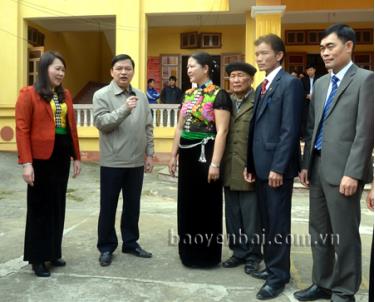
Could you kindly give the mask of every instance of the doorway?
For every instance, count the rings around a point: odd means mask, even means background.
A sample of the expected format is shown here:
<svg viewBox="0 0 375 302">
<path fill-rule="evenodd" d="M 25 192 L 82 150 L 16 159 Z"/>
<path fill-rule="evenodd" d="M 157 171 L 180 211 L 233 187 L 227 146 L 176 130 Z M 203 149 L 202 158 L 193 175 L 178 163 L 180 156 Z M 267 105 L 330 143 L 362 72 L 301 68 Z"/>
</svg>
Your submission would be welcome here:
<svg viewBox="0 0 375 302">
<path fill-rule="evenodd" d="M 191 88 L 191 85 L 190 80 L 187 74 L 187 66 L 188 58 L 191 56 L 181 56 L 181 88 L 183 92 Z M 214 74 L 213 72 L 212 80 L 215 85 L 220 86 L 221 84 L 221 56 L 219 55 L 213 55 L 212 57 L 213 59 L 216 63 L 216 68 Z"/>
<path fill-rule="evenodd" d="M 327 70 L 323 61 L 320 55 L 321 54 L 307 54 L 307 59 L 306 57 L 307 65 L 312 64 L 314 65 L 316 69 L 316 73 L 317 77 L 319 77 L 326 74 L 327 72 Z"/>
</svg>

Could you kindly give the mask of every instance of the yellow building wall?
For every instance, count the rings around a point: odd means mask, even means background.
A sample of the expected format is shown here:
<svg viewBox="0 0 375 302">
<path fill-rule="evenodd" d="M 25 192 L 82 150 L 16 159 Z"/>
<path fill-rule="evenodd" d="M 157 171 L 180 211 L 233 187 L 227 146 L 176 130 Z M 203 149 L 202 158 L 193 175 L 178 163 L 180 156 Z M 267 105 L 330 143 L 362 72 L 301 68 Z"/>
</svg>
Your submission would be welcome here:
<svg viewBox="0 0 375 302">
<path fill-rule="evenodd" d="M 155 151 L 158 153 L 170 153 L 172 150 L 173 140 L 175 132 L 175 128 L 168 127 L 170 128 L 154 128 L 154 143 Z"/>
<path fill-rule="evenodd" d="M 30 0 L 26 1 L 0 0 L 0 38 L 4 46 L 0 58 L 0 65 L 3 71 L 0 75 L 0 81 L 5 89 L 0 89 L 0 130 L 6 125 L 14 130 L 14 106 L 20 87 L 26 84 L 27 76 L 27 22 L 32 22 L 32 18 L 66 18 L 66 23 L 71 18 L 81 18 L 90 20 L 97 16 L 116 16 L 116 53 L 125 52 L 133 56 L 137 67 L 133 83 L 137 87 L 144 89 L 147 57 L 170 53 L 191 54 L 195 49 L 180 49 L 180 33 L 186 31 L 222 32 L 223 47 L 219 49 L 206 49 L 212 54 L 235 53 L 245 53 L 245 43 L 249 44 L 252 41 L 245 42 L 246 26 L 207 26 L 164 28 L 148 28 L 146 15 L 176 13 L 225 12 L 230 9 L 230 0 L 186 0 L 182 1 L 168 0 L 99 0 Z M 112 54 L 103 34 L 95 32 L 74 32 L 52 33 L 44 29 L 46 36 L 46 49 L 58 49 L 66 59 L 68 68 L 64 85 L 72 91 L 73 95 L 89 80 L 104 82 L 110 79 L 109 71 Z M 356 9 L 369 9 L 374 7 L 371 0 L 352 1 L 332 0 L 308 0 L 304 1 L 290 0 L 257 0 L 256 5 L 287 5 L 286 11 L 313 10 Z M 80 128 L 79 133 L 82 150 L 91 151 L 98 150 L 97 132 L 95 128 Z M 174 129 L 170 128 L 165 129 L 155 128 L 155 143 L 157 152 L 169 152 Z M 319 53 L 319 46 L 288 46 L 287 51 L 296 52 Z M 3 141 L 0 137 L 0 150 L 15 150 L 15 140 Z M 358 45 L 355 51 L 373 51 L 373 45 Z M 286 29 L 306 28 L 307 25 L 282 25 L 282 32 Z M 372 23 L 351 24 L 355 28 L 373 27 Z M 307 27 L 323 29 L 330 24 L 309 24 Z M 247 58 L 252 54 L 246 53 Z"/>
<path fill-rule="evenodd" d="M 259 6 L 268 6 L 277 5 L 281 5 L 281 0 L 256 0 L 256 5 Z"/>
<path fill-rule="evenodd" d="M 136 87 L 138 85 L 140 77 L 145 75 L 146 58 L 140 58 L 139 55 L 143 46 L 141 40 L 146 40 L 140 36 L 140 30 L 146 28 L 140 23 L 141 17 L 141 12 L 143 12 L 143 0 L 109 0 L 104 2 L 101 0 L 57 0 L 53 1 L 47 0 L 30 0 L 26 2 L 18 2 L 19 8 L 19 27 L 24 36 L 26 36 L 26 28 L 22 24 L 24 19 L 51 17 L 67 18 L 68 23 L 70 18 L 79 18 L 94 23 L 93 18 L 103 16 L 116 16 L 116 24 L 114 29 L 116 33 L 116 53 L 127 53 L 134 57 L 136 64 L 140 68 L 140 72 L 135 76 L 133 81 Z M 23 74 L 26 67 L 26 62 L 19 65 L 19 74 L 22 75 L 20 87 L 26 82 L 26 78 Z M 19 56 L 20 61 L 24 57 L 26 46 L 24 46 L 23 54 Z M 11 0 L 1 0 L 4 1 L 11 2 Z M 130 10 L 133 13 L 129 14 Z M 67 81 L 69 85 L 69 79 Z"/>
<path fill-rule="evenodd" d="M 358 1 L 344 0 L 302 0 L 281 0 L 281 4 L 286 6 L 286 11 L 299 11 L 322 10 L 333 10 L 338 9 L 342 10 L 347 9 L 364 9 L 373 8 L 373 0 L 362 0 Z"/>
<path fill-rule="evenodd" d="M 101 51 L 100 62 L 103 62 L 100 66 L 100 70 L 99 74 L 101 75 L 100 80 L 100 82 L 105 83 L 109 82 L 113 79 L 112 78 L 110 74 L 111 65 L 111 61 L 113 57 L 114 53 L 113 55 L 111 48 L 110 49 L 109 45 L 103 33 L 101 39 L 101 44 L 102 46 Z"/>
<path fill-rule="evenodd" d="M 30 22 L 30 26 L 35 28 L 45 35 L 45 51 L 52 50 L 60 52 L 64 57 L 67 67 L 63 86 L 70 90 L 74 97 L 89 81 L 102 82 L 109 82 L 111 78 L 109 73 L 112 55 L 110 48 L 103 33 L 99 32 L 50 32 L 44 28 Z"/>
<path fill-rule="evenodd" d="M 175 13 L 188 12 L 192 13 L 199 12 L 223 12 L 229 10 L 229 0 L 190 0 L 186 1 L 166 0 L 144 0 L 145 13 Z"/>
<path fill-rule="evenodd" d="M 200 50 L 206 51 L 213 55 L 227 53 L 244 53 L 245 47 L 245 25 L 234 26 L 206 26 L 184 27 L 153 27 L 148 29 L 148 56 L 158 56 L 161 54 L 178 54 L 187 55 L 192 53 L 198 49 L 195 49 L 180 49 L 180 33 L 192 31 L 205 32 L 218 32 L 222 33 L 222 48 L 203 49 L 199 49 Z"/>
<path fill-rule="evenodd" d="M 55 1 L 47 0 L 30 0 L 26 1 L 18 1 L 20 16 L 27 18 L 36 18 L 49 16 L 50 17 L 65 17 L 84 16 L 83 19 L 88 16 L 115 15 L 120 4 L 124 2 L 135 2 L 141 0 L 106 0 L 105 2 L 101 0 L 53 0 Z M 8 2 L 15 2 L 12 0 L 1 0 Z"/>
<path fill-rule="evenodd" d="M 1 70 L 0 75 L 0 81 L 2 88 L 0 91 L 0 106 L 9 105 L 14 105 L 16 96 L 19 89 L 17 81 L 18 72 L 17 68 L 18 62 L 18 54 L 19 50 L 18 47 L 20 40 L 18 26 L 18 20 L 17 3 L 10 1 L 0 1 L 0 28 L 2 29 L 0 32 L 0 39 L 2 42 L 0 61 Z"/>
<path fill-rule="evenodd" d="M 7 73 L 0 73 L 0 80 L 6 89 L 0 89 L 0 130 L 6 125 L 14 130 L 14 107 L 19 89 L 27 83 L 27 24 L 38 18 L 66 18 L 66 23 L 71 18 L 87 19 L 92 22 L 92 18 L 99 16 L 116 16 L 115 32 L 116 36 L 116 53 L 127 53 L 134 57 L 137 68 L 133 82 L 134 86 L 144 89 L 144 80 L 146 72 L 147 50 L 150 49 L 147 45 L 148 28 L 146 14 L 176 12 L 204 12 L 227 11 L 229 7 L 229 0 L 201 0 L 181 1 L 161 0 L 157 1 L 141 0 L 107 0 L 104 5 L 103 0 L 54 0 L 32 0 L 25 1 L 0 0 L 0 28 L 7 30 L 0 32 L 1 39 L 4 44 L 0 64 Z M 45 50 L 54 49 L 62 53 L 66 60 L 67 70 L 64 86 L 71 90 L 73 96 L 90 80 L 104 82 L 110 79 L 109 74 L 110 62 L 112 55 L 103 34 L 95 32 L 65 32 L 55 33 L 39 28 L 46 36 Z M 82 150 L 97 150 L 96 129 L 79 129 Z M 160 135 L 160 141 L 156 142 L 157 149 L 170 150 L 167 140 L 172 134 L 165 135 L 163 130 L 161 134 L 156 131 L 156 135 Z M 15 150 L 15 137 L 10 141 L 4 141 L 0 138 L 0 150 Z M 244 46 L 234 47 L 233 38 L 228 47 L 228 52 L 240 52 Z M 240 36 L 244 34 L 234 33 L 241 42 Z M 209 31 L 217 31 L 214 27 Z M 163 52 L 169 52 L 166 48 Z"/>
<path fill-rule="evenodd" d="M 15 150 L 15 130 L 14 107 L 19 89 L 18 69 L 19 59 L 23 51 L 17 46 L 24 41 L 20 33 L 18 14 L 18 6 L 16 2 L 12 1 L 0 1 L 0 39 L 2 42 L 0 61 L 1 70 L 0 75 L 1 90 L 0 88 L 0 130 L 2 135 L 0 137 L 0 150 L 8 151 Z M 4 132 L 10 132 L 13 138 L 9 141 L 2 138 Z"/>
</svg>

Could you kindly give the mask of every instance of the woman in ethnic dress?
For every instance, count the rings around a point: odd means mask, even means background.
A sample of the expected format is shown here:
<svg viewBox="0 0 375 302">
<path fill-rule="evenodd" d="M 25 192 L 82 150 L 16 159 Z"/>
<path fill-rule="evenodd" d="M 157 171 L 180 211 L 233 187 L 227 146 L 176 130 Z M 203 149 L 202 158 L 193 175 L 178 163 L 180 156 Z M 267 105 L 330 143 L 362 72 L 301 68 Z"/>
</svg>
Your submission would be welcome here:
<svg viewBox="0 0 375 302">
<path fill-rule="evenodd" d="M 24 250 L 24 260 L 30 263 L 35 274 L 39 277 L 50 277 L 50 272 L 46 264 L 47 260 L 53 266 L 64 266 L 65 262 L 61 257 L 61 248 L 64 224 L 66 194 L 71 158 L 73 158 L 73 177 L 80 174 L 80 154 L 71 94 L 62 86 L 66 65 L 61 55 L 55 52 L 48 51 L 41 55 L 38 78 L 35 84 L 21 89 L 16 106 L 16 135 L 19 163 L 23 165 L 23 178 L 27 185 L 27 214 Z"/>
<path fill-rule="evenodd" d="M 230 119 L 231 101 L 227 93 L 219 87 L 213 84 L 211 78 L 214 67 L 213 61 L 210 55 L 203 52 L 191 54 L 188 61 L 187 72 L 191 82 L 196 84 L 197 88 L 188 89 L 185 93 L 174 140 L 171 159 L 169 163 L 169 171 L 173 176 L 176 172 L 178 160 L 178 219 L 179 251 L 180 259 L 185 266 L 192 267 L 213 267 L 220 263 L 223 237 L 222 232 L 222 184 L 220 178 L 220 165 L 225 146 Z"/>
</svg>

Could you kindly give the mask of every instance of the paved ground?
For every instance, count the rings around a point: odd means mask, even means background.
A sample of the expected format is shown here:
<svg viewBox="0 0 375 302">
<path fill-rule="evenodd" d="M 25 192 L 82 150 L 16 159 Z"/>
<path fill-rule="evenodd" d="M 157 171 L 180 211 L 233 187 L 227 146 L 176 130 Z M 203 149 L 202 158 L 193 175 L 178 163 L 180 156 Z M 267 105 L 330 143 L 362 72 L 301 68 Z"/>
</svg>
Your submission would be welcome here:
<svg viewBox="0 0 375 302">
<path fill-rule="evenodd" d="M 218 268 L 206 270 L 194 270 L 185 268 L 180 264 L 176 246 L 169 243 L 169 234 L 176 233 L 176 184 L 162 179 L 158 173 L 163 167 L 156 167 L 154 174 L 146 175 L 142 199 L 142 205 L 140 226 L 141 232 L 141 245 L 154 253 L 153 259 L 140 259 L 117 250 L 112 265 L 105 268 L 99 267 L 96 247 L 96 233 L 98 213 L 99 179 L 97 164 L 83 164 L 82 175 L 77 179 L 71 179 L 69 185 L 63 253 L 68 266 L 52 270 L 52 278 L 36 278 L 31 271 L 30 266 L 22 260 L 25 217 L 25 185 L 21 178 L 22 169 L 16 165 L 16 154 L 0 153 L 0 302 L 31 301 L 157 301 L 255 301 L 255 293 L 263 283 L 244 274 L 242 267 L 231 269 Z M 285 291 L 276 301 L 294 301 L 291 293 L 310 284 L 312 259 L 309 246 L 292 246 L 292 279 Z M 363 253 L 363 275 L 361 288 L 357 296 L 357 301 L 367 301 L 369 257 L 371 242 L 373 219 L 372 213 L 368 211 L 362 200 L 362 222 L 361 229 Z M 292 233 L 303 235 L 307 233 L 308 206 L 307 191 L 297 189 L 293 197 Z M 223 259 L 231 254 L 226 246 L 223 252 Z"/>
</svg>

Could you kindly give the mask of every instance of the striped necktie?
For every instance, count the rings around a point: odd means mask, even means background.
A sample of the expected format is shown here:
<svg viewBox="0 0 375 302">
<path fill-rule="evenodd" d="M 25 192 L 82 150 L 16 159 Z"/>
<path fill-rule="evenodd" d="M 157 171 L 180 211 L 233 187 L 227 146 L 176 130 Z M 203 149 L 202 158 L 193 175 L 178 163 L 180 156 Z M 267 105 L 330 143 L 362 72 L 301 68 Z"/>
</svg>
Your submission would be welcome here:
<svg viewBox="0 0 375 302">
<path fill-rule="evenodd" d="M 323 131 L 324 123 L 335 96 L 337 92 L 338 86 L 337 84 L 339 80 L 334 74 L 331 78 L 332 85 L 332 89 L 328 97 L 323 109 L 322 119 L 321 119 L 319 127 L 317 136 L 316 137 L 315 146 L 314 144 L 315 149 L 320 150 L 322 149 L 323 137 Z"/>
</svg>

